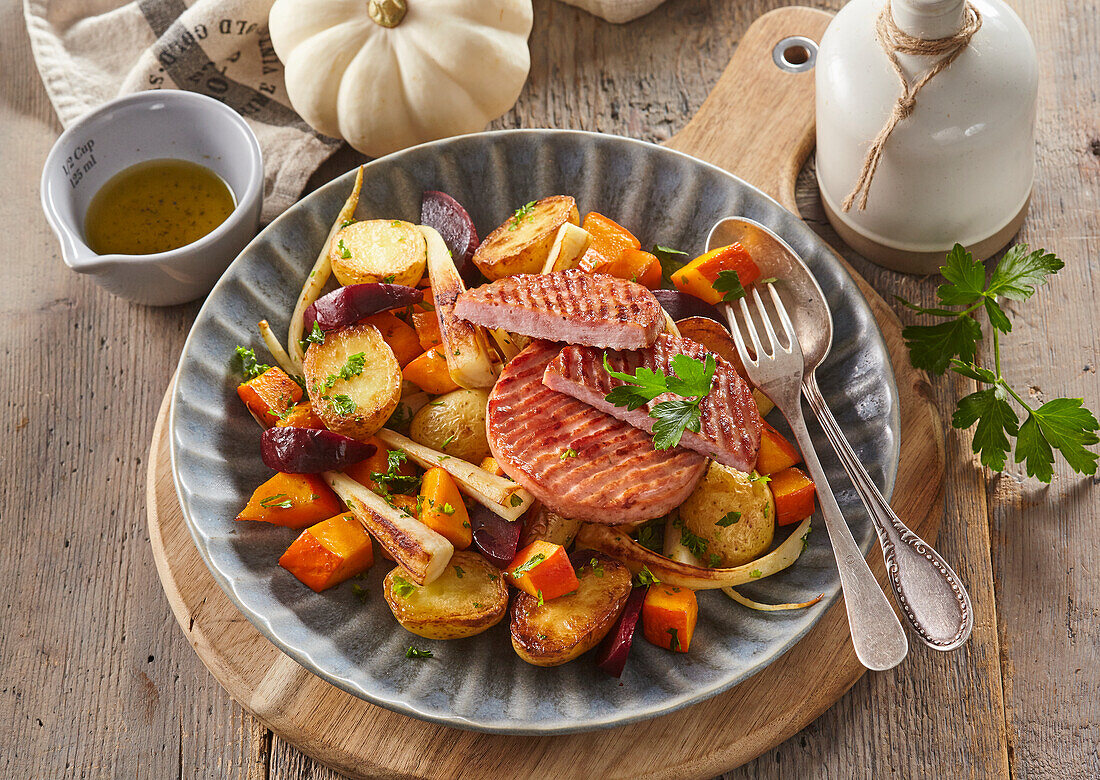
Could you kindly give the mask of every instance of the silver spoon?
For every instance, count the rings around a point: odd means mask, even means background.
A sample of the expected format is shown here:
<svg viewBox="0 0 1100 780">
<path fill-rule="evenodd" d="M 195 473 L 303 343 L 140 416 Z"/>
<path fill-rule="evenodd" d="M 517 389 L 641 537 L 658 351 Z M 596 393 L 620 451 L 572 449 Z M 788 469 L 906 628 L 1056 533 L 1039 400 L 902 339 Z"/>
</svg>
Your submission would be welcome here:
<svg viewBox="0 0 1100 780">
<path fill-rule="evenodd" d="M 931 648 L 944 651 L 954 649 L 965 643 L 973 628 L 973 612 L 967 591 L 955 573 L 935 550 L 907 527 L 892 510 L 859 460 L 825 402 L 817 383 L 815 372 L 830 351 L 832 339 L 832 316 L 822 291 L 808 268 L 789 245 L 767 228 L 750 219 L 730 217 L 717 222 L 708 235 L 707 251 L 738 242 L 746 249 L 766 276 L 778 279 L 776 286 L 793 323 L 805 360 L 802 392 L 818 419 L 874 523 L 881 545 L 892 589 L 906 619 L 923 642 Z"/>
</svg>

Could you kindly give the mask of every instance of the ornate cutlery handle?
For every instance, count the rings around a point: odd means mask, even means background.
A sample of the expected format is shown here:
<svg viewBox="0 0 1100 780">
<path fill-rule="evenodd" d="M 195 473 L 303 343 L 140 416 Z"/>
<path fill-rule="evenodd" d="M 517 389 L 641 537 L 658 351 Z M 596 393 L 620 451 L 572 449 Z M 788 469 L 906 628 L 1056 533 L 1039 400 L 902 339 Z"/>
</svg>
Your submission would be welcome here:
<svg viewBox="0 0 1100 780">
<path fill-rule="evenodd" d="M 955 649 L 965 643 L 973 628 L 973 611 L 967 591 L 957 575 L 935 550 L 907 527 L 894 512 L 875 485 L 840 428 L 824 400 L 812 371 L 803 383 L 803 392 L 839 457 L 872 519 L 878 534 L 887 568 L 888 577 L 897 601 L 909 623 L 923 642 L 933 649 L 944 651 Z"/>
</svg>

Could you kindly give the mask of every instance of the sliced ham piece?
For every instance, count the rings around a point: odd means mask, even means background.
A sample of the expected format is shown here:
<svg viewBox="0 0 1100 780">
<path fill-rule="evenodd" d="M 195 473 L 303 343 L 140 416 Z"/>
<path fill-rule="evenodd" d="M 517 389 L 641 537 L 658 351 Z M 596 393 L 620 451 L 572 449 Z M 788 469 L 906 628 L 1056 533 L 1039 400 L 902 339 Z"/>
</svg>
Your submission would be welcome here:
<svg viewBox="0 0 1100 780">
<path fill-rule="evenodd" d="M 510 276 L 462 293 L 457 298 L 454 311 L 458 317 L 481 326 L 503 329 L 540 339 L 618 349 L 637 349 L 651 344 L 665 323 L 663 311 L 655 296 L 642 285 L 606 275 L 571 269 L 547 274 Z"/>
<path fill-rule="evenodd" d="M 717 367 L 710 391 L 700 404 L 701 420 L 700 432 L 685 430 L 679 444 L 703 454 L 725 465 L 748 472 L 755 464 L 760 443 L 762 422 L 750 388 L 734 368 L 721 357 L 715 356 Z M 624 407 L 616 407 L 604 399 L 611 389 L 626 383 L 609 375 L 603 365 L 604 350 L 581 346 L 566 346 L 548 366 L 542 381 L 551 389 L 572 396 L 647 432 L 652 432 L 654 420 L 648 413 L 653 406 L 676 396 L 669 394 L 660 395 L 648 404 L 631 411 Z M 631 352 L 607 352 L 609 365 L 616 371 L 634 374 L 641 366 L 670 375 L 673 356 L 680 354 L 702 360 L 709 353 L 701 344 L 662 333 L 651 347 Z"/>
<path fill-rule="evenodd" d="M 525 487 L 552 511 L 566 517 L 611 525 L 650 519 L 664 515 L 690 495 L 706 468 L 706 458 L 683 448 L 655 451 L 650 437 L 641 430 L 572 397 L 551 390 L 541 382 L 547 365 L 559 353 L 560 345 L 535 341 L 506 365 L 489 398 L 486 430 L 492 454 L 507 475 Z"/>
</svg>

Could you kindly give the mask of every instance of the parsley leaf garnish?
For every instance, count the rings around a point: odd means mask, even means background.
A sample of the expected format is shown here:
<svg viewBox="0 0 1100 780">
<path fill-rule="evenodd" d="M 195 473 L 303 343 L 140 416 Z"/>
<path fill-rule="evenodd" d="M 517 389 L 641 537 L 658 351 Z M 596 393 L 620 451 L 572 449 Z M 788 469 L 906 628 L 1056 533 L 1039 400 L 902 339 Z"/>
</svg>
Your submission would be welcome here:
<svg viewBox="0 0 1100 780">
<path fill-rule="evenodd" d="M 639 367 L 634 374 L 619 372 L 612 369 L 605 351 L 602 364 L 609 375 L 628 384 L 616 386 L 604 397 L 609 403 L 634 410 L 667 393 L 680 396 L 660 402 L 651 408 L 649 414 L 655 421 L 653 429 L 654 449 L 663 450 L 678 445 L 684 429 L 699 432 L 701 425 L 700 403 L 709 391 L 716 368 L 715 357 L 709 353 L 703 361 L 681 354 L 673 356 L 671 366 L 673 373 L 669 375 L 644 367 Z"/>
<path fill-rule="evenodd" d="M 416 591 L 416 586 L 398 574 L 393 580 L 392 590 L 397 596 L 405 597 Z"/>
<path fill-rule="evenodd" d="M 731 269 L 727 269 L 719 272 L 712 286 L 715 291 L 724 293 L 721 301 L 733 302 L 745 296 L 745 290 L 736 271 Z"/>
<path fill-rule="evenodd" d="M 940 307 L 921 307 L 899 298 L 903 305 L 921 314 L 946 320 L 937 324 L 907 326 L 903 331 L 913 366 L 939 375 L 949 370 L 989 386 L 961 398 L 951 420 L 955 428 L 974 428 L 973 451 L 979 455 L 982 464 L 996 471 L 1004 470 L 1015 437 L 1014 461 L 1025 465 L 1026 473 L 1044 482 L 1052 481 L 1055 449 L 1076 473 L 1088 475 L 1096 474 L 1098 455 L 1085 448 L 1100 442 L 1097 432 L 1100 424 L 1080 398 L 1056 398 L 1034 409 L 1005 379 L 1001 368 L 1000 336 L 1012 332 L 1012 322 L 999 299 L 1022 301 L 1028 299 L 1065 265 L 1058 257 L 1041 249 L 1032 251 L 1023 243 L 1009 249 L 987 278 L 985 266 L 957 243 L 946 257 L 940 270 L 947 282 L 936 289 Z M 992 329 L 993 369 L 977 364 L 976 359 L 983 332 L 978 316 L 979 310 L 984 311 Z M 1023 423 L 1011 401 L 1015 402 L 1025 412 Z"/>
<path fill-rule="evenodd" d="M 259 363 L 253 349 L 240 346 L 235 347 L 235 356 L 240 361 L 241 367 L 241 372 L 246 380 L 250 380 L 262 374 L 271 368 L 271 366 Z"/>
<path fill-rule="evenodd" d="M 676 258 L 681 257 L 687 257 L 687 253 L 679 250 L 664 246 L 656 245 L 652 248 L 651 253 L 658 258 L 661 266 L 663 282 L 666 284 L 671 284 L 671 274 L 678 270 L 684 265 L 684 261 Z"/>
<path fill-rule="evenodd" d="M 404 493 L 419 486 L 421 482 L 421 477 L 413 475 L 406 475 L 399 473 L 399 467 L 409 459 L 406 453 L 400 450 L 387 450 L 387 469 L 385 473 L 372 471 L 370 477 L 381 490 L 384 496 L 388 496 L 390 492 Z"/>
</svg>

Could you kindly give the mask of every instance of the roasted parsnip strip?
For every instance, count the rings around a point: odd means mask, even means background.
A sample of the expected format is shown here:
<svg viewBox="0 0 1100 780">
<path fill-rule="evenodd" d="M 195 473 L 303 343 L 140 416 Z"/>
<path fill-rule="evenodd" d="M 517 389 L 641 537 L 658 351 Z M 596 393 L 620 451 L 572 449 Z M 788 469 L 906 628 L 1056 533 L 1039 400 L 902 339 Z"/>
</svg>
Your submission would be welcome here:
<svg viewBox="0 0 1100 780">
<path fill-rule="evenodd" d="M 582 256 L 591 244 L 591 235 L 580 227 L 567 221 L 559 228 L 542 270 L 543 273 L 566 270 L 577 266 Z"/>
<path fill-rule="evenodd" d="M 681 337 L 680 331 L 670 314 L 662 308 L 666 322 L 666 331 L 677 338 Z"/>
<path fill-rule="evenodd" d="M 413 517 L 390 505 L 374 492 L 340 472 L 325 472 L 324 478 L 365 528 L 409 575 L 419 585 L 428 584 L 440 576 L 451 559 L 454 549 L 448 540 Z"/>
<path fill-rule="evenodd" d="M 813 605 L 817 603 L 823 598 L 823 594 L 805 602 L 797 603 L 766 604 L 749 599 L 738 592 L 731 587 L 725 587 L 721 590 L 734 601 L 754 610 L 767 612 L 791 610 L 805 608 Z"/>
<path fill-rule="evenodd" d="M 465 291 L 465 287 L 446 245 L 437 231 L 428 226 L 419 226 L 427 241 L 427 266 L 445 356 L 452 379 L 461 386 L 468 389 L 489 388 L 495 383 L 497 375 L 493 365 L 486 335 L 483 328 L 454 316 L 454 303 L 459 294 Z"/>
<path fill-rule="evenodd" d="M 577 536 L 577 547 L 591 547 L 621 560 L 637 574 L 645 565 L 660 581 L 671 585 L 698 590 L 715 589 L 740 585 L 772 575 L 792 565 L 802 552 L 803 546 L 802 538 L 809 531 L 811 518 L 806 518 L 777 549 L 753 561 L 733 568 L 704 568 L 671 560 L 642 546 L 627 536 L 625 531 L 609 526 L 587 523 Z"/>
<path fill-rule="evenodd" d="M 281 369 L 291 376 L 301 377 L 301 368 L 296 366 L 272 330 L 267 320 L 263 319 L 257 324 L 262 338 L 273 358 Z"/>
<path fill-rule="evenodd" d="M 321 248 L 317 259 L 301 290 L 291 318 L 287 338 L 290 358 L 296 368 L 294 373 L 300 375 L 304 358 L 304 351 L 301 345 L 304 327 L 304 312 L 320 295 L 331 274 L 331 264 L 329 258 L 329 246 L 333 238 L 345 222 L 352 219 L 358 204 L 363 178 L 362 165 L 358 170 L 352 191 L 342 207 Z"/>
<path fill-rule="evenodd" d="M 514 335 L 503 329 L 497 328 L 495 329 L 486 329 L 492 337 L 497 345 L 505 363 L 506 363 L 516 356 L 522 350 L 517 344 Z"/>
<path fill-rule="evenodd" d="M 530 507 L 535 499 L 528 491 L 512 481 L 486 471 L 463 460 L 421 445 L 402 435 L 387 428 L 383 428 L 375 434 L 381 441 L 389 447 L 403 451 L 415 462 L 423 468 L 441 467 L 453 477 L 462 491 L 499 516 L 511 521 L 515 520 Z"/>
</svg>

